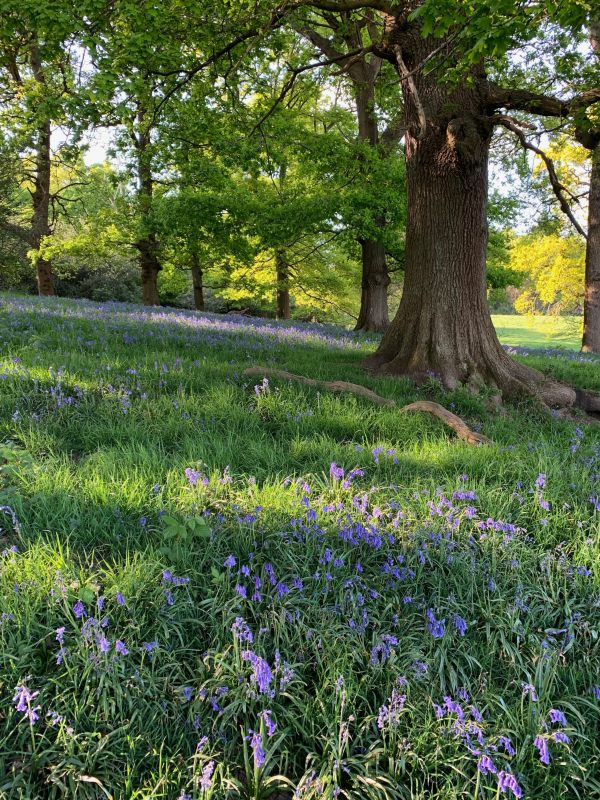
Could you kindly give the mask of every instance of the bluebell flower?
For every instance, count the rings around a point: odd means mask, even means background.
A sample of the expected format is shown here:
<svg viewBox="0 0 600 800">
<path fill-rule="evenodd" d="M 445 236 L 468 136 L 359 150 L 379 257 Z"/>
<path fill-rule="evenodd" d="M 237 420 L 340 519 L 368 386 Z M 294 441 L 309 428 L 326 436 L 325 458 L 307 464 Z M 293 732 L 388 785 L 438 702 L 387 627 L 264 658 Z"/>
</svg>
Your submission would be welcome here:
<svg viewBox="0 0 600 800">
<path fill-rule="evenodd" d="M 250 662 L 253 670 L 251 678 L 251 682 L 257 686 L 260 693 L 265 694 L 269 693 L 270 689 L 270 685 L 273 679 L 273 675 L 271 670 L 267 661 L 250 650 L 242 651 L 242 658 Z"/>
<path fill-rule="evenodd" d="M 24 715 L 24 718 L 28 719 L 30 725 L 34 725 L 39 718 L 38 712 L 42 706 L 33 707 L 31 702 L 38 696 L 39 692 L 31 692 L 25 685 L 15 686 L 15 694 L 12 701 L 15 702 L 15 709 Z"/>
<path fill-rule="evenodd" d="M 235 620 L 232 626 L 232 630 L 237 639 L 242 642 L 253 643 L 253 635 L 250 628 L 243 618 L 238 616 Z"/>
<path fill-rule="evenodd" d="M 208 761 L 203 768 L 199 784 L 202 791 L 210 789 L 212 782 L 212 777 L 215 765 L 214 760 Z"/>
<path fill-rule="evenodd" d="M 345 472 L 343 468 L 338 466 L 335 462 L 332 462 L 330 466 L 330 475 L 333 480 L 338 480 L 344 477 Z"/>
<path fill-rule="evenodd" d="M 497 770 L 492 760 L 489 755 L 484 754 L 480 758 L 477 764 L 477 769 L 483 774 L 497 774 Z"/>
<path fill-rule="evenodd" d="M 277 727 L 276 723 L 272 720 L 272 711 L 267 709 L 259 714 L 259 717 L 263 720 L 267 734 L 271 738 L 275 732 Z"/>
<path fill-rule="evenodd" d="M 201 476 L 200 472 L 192 468 L 185 468 L 185 474 L 187 478 L 190 485 L 195 487 Z"/>
<path fill-rule="evenodd" d="M 455 614 L 453 617 L 453 623 L 460 636 L 464 636 L 468 627 L 467 622 L 459 615 Z"/>
<path fill-rule="evenodd" d="M 555 709 L 550 709 L 549 715 L 551 723 L 555 724 L 559 724 L 563 726 L 567 726 L 567 721 L 565 715 L 561 710 Z"/>
<path fill-rule="evenodd" d="M 512 758 L 516 753 L 516 752 L 509 737 L 504 736 L 500 736 L 498 741 L 500 745 L 504 748 L 505 752 Z"/>
<path fill-rule="evenodd" d="M 85 606 L 81 600 L 78 600 L 73 607 L 73 611 L 77 619 L 79 619 L 86 616 L 86 611 Z"/>
<path fill-rule="evenodd" d="M 440 620 L 436 619 L 433 609 L 428 609 L 426 613 L 427 613 L 428 623 L 428 628 L 433 638 L 442 638 L 445 633 L 445 620 Z"/>
<path fill-rule="evenodd" d="M 123 641 L 119 640 L 117 640 L 115 644 L 115 648 L 118 654 L 123 656 L 128 655 L 129 652 L 126 646 Z"/>
<path fill-rule="evenodd" d="M 266 755 L 263 746 L 263 738 L 259 731 L 257 732 L 250 730 L 248 736 L 246 737 L 250 742 L 253 752 L 255 768 L 259 768 L 262 767 L 266 759 Z"/>
<path fill-rule="evenodd" d="M 531 684 L 527 683 L 522 683 L 521 685 L 524 696 L 529 696 L 533 702 L 537 702 L 538 698 L 535 687 Z"/>
<path fill-rule="evenodd" d="M 522 791 L 515 777 L 511 772 L 501 771 L 498 775 L 498 784 L 499 790 L 503 793 L 510 791 L 514 796 L 518 800 L 522 797 Z"/>
<path fill-rule="evenodd" d="M 548 766 L 550 762 L 550 758 L 547 739 L 541 735 L 537 735 L 534 741 L 534 746 L 538 749 L 540 762 Z"/>
</svg>

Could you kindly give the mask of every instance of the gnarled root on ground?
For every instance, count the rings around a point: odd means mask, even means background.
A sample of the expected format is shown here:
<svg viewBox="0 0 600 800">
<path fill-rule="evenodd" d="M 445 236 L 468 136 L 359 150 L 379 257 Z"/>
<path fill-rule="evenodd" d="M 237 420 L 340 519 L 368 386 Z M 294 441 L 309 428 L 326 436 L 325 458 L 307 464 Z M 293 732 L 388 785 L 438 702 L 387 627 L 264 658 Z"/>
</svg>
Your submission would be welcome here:
<svg viewBox="0 0 600 800">
<path fill-rule="evenodd" d="M 322 381 L 309 378 L 273 368 L 251 367 L 244 370 L 245 376 L 269 377 L 298 382 L 304 385 L 340 393 L 350 393 L 381 406 L 395 406 L 396 404 L 393 400 L 382 397 L 363 386 L 343 381 Z M 469 443 L 478 445 L 491 442 L 488 438 L 474 431 L 459 417 L 436 402 L 426 401 L 417 401 L 399 409 L 399 413 L 424 412 L 433 415 L 455 431 L 460 438 Z"/>
</svg>

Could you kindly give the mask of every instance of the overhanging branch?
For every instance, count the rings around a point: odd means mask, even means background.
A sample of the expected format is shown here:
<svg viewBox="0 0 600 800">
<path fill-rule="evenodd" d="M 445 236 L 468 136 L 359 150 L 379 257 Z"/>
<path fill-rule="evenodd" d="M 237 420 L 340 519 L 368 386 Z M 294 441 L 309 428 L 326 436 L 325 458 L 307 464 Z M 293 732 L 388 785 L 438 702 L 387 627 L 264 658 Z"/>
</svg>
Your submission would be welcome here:
<svg viewBox="0 0 600 800">
<path fill-rule="evenodd" d="M 516 121 L 508 117 L 501 115 L 497 115 L 491 118 L 491 120 L 501 125 L 516 135 L 523 148 L 533 152 L 541 158 L 545 165 L 550 183 L 553 191 L 563 212 L 580 235 L 587 240 L 587 234 L 575 217 L 565 196 L 568 190 L 559 180 L 553 160 L 541 149 L 528 140 L 523 130 Z"/>
</svg>

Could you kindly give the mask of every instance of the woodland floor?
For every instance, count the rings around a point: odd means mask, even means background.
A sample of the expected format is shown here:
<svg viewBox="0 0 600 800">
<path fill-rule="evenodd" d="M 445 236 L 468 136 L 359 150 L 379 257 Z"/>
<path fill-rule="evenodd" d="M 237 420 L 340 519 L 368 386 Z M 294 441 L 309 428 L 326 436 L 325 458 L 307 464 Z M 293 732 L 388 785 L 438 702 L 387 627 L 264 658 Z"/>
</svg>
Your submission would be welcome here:
<svg viewBox="0 0 600 800">
<path fill-rule="evenodd" d="M 272 798 L 410 798 L 430 800 L 521 796 L 538 800 L 600 797 L 600 427 L 547 415 L 531 405 L 509 406 L 500 414 L 464 391 L 445 395 L 434 382 L 417 392 L 406 381 L 368 376 L 359 365 L 375 341 L 334 328 L 125 306 L 0 296 L 0 798 Z M 404 405 L 421 398 L 440 401 L 493 441 L 478 448 L 460 441 L 439 420 L 292 383 L 243 378 L 248 366 L 268 366 L 322 380 L 352 380 Z M 516 357 L 573 385 L 600 391 L 600 361 L 574 352 L 555 354 L 527 348 L 557 344 L 521 317 L 496 321 L 506 345 L 524 347 Z M 577 341 L 564 329 L 560 344 Z"/>
</svg>

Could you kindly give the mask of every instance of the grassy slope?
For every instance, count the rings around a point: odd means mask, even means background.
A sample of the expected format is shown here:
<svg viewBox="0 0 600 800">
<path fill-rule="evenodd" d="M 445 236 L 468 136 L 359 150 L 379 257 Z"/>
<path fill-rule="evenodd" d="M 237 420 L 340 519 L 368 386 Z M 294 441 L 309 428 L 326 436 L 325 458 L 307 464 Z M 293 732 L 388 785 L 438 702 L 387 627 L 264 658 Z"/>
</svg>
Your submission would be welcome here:
<svg viewBox="0 0 600 800">
<path fill-rule="evenodd" d="M 488 751 L 498 768 L 515 774 L 528 798 L 599 795 L 598 703 L 592 687 L 600 682 L 598 514 L 589 498 L 598 494 L 600 454 L 598 430 L 540 416 L 533 408 L 513 409 L 509 416 L 491 415 L 481 401 L 460 393 L 443 399 L 494 440 L 493 446 L 475 449 L 455 440 L 437 421 L 369 406 L 353 398 L 330 396 L 296 385 L 278 385 L 257 394 L 240 376 L 245 365 L 269 364 L 317 378 L 355 380 L 403 403 L 417 396 L 405 382 L 368 378 L 359 367 L 369 344 L 342 333 L 163 312 L 3 297 L 0 301 L 0 441 L 5 443 L 0 500 L 17 514 L 19 532 L 5 515 L 0 581 L 0 797 L 102 797 L 101 784 L 117 798 L 263 796 L 274 797 L 276 774 L 287 798 L 300 785 L 302 797 L 391 797 L 495 797 L 497 778 L 477 775 L 475 750 Z M 598 361 L 533 356 L 526 360 L 577 384 L 600 390 Z M 15 687 L 27 685 L 41 716 L 34 726 L 14 706 Z M 541 765 L 532 740 L 566 729 L 571 745 L 549 741 L 552 763 Z M 330 476 L 330 463 L 365 470 L 348 490 Z M 254 770 L 248 731 L 262 731 L 268 763 Z M 239 641 L 231 629 L 238 616 L 248 622 L 254 641 Z M 438 720 L 434 705 L 450 694 L 465 711 L 446 711 Z M 262 694 L 251 675 L 266 661 L 272 678 Z M 270 709 L 278 731 L 269 738 L 258 715 Z M 426 611 L 445 621 L 444 636 L 433 637 Z M 211 790 L 200 790 L 198 780 L 214 760 Z M 57 666 L 57 629 L 64 627 L 65 658 Z M 382 722 L 399 694 L 406 697 L 404 710 Z M 551 707 L 565 711 L 568 726 L 549 723 Z M 538 704 L 523 696 L 521 683 L 536 684 Z M 499 736 L 510 736 L 517 754 L 508 756 Z M 78 598 L 84 603 L 87 620 L 76 616 Z M 195 756 L 196 743 L 205 735 L 209 740 Z M 461 637 L 457 616 L 469 624 Z M 442 398 L 434 384 L 427 395 Z M 230 554 L 237 566 L 223 566 Z"/>
<path fill-rule="evenodd" d="M 563 348 L 575 350 L 580 349 L 582 326 L 581 317 L 539 316 L 495 315 L 493 319 L 495 327 L 502 342 L 507 345 L 535 348 Z"/>
</svg>

